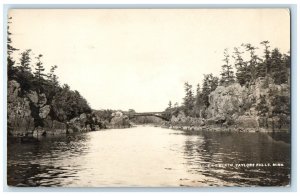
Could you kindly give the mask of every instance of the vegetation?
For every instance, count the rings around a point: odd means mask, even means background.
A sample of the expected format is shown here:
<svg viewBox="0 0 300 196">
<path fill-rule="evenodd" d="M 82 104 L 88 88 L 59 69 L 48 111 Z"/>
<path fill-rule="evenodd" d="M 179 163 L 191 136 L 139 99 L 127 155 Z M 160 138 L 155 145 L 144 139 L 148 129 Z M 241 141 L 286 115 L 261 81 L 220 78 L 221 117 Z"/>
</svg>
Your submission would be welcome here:
<svg viewBox="0 0 300 196">
<path fill-rule="evenodd" d="M 206 118 L 206 110 L 209 106 L 209 95 L 219 86 L 225 86 L 225 87 L 234 83 L 238 83 L 242 86 L 248 87 L 254 84 L 258 78 L 260 79 L 264 78 L 267 81 L 271 80 L 278 85 L 285 84 L 289 85 L 290 71 L 290 54 L 282 54 L 278 48 L 270 49 L 269 41 L 263 41 L 260 43 L 263 48 L 263 56 L 259 57 L 257 53 L 259 48 L 248 43 L 247 44 L 243 44 L 239 47 L 234 47 L 232 54 L 230 56 L 228 48 L 224 50 L 224 58 L 223 60 L 224 64 L 220 66 L 222 70 L 219 78 L 210 74 L 204 74 L 204 78 L 201 85 L 197 83 L 196 94 L 194 94 L 192 85 L 187 82 L 184 85 L 185 95 L 181 106 L 172 106 L 171 102 L 169 102 L 168 106 L 165 110 L 165 117 L 169 119 L 174 115 L 176 116 L 182 110 L 186 116 Z M 275 97 L 271 103 L 274 108 L 273 112 L 288 114 L 289 112 L 289 100 L 286 100 L 282 97 Z M 267 106 L 266 97 L 260 97 L 260 101 L 255 108 L 261 116 L 268 116 L 269 109 Z M 232 65 L 230 62 L 233 62 L 234 68 Z"/>
<path fill-rule="evenodd" d="M 20 85 L 20 92 L 19 96 L 23 97 L 27 94 L 29 94 L 34 91 L 36 92 L 39 98 L 44 94 L 46 98 L 46 105 L 50 105 L 50 112 L 49 114 L 52 120 L 56 120 L 61 122 L 65 122 L 73 118 L 78 116 L 82 113 L 91 113 L 91 109 L 86 99 L 82 97 L 78 91 L 72 91 L 67 84 L 61 85 L 59 83 L 58 78 L 55 73 L 58 66 L 55 65 L 51 67 L 50 72 L 47 74 L 43 65 L 42 56 L 44 55 L 40 54 L 38 56 L 34 57 L 30 48 L 20 53 L 19 62 L 18 64 L 13 60 L 12 55 L 13 52 L 19 50 L 12 46 L 12 41 L 10 37 L 9 25 L 8 27 L 8 34 L 7 45 L 8 55 L 7 59 L 8 73 L 8 81 L 13 80 L 17 81 Z M 32 115 L 35 120 L 35 124 L 41 126 L 43 125 L 41 118 L 39 116 L 39 108 L 38 104 L 31 104 Z M 35 58 L 35 62 L 31 61 Z M 34 71 L 31 69 L 34 68 Z"/>
<path fill-rule="evenodd" d="M 182 112 L 187 116 L 195 118 L 207 118 L 207 110 L 210 106 L 210 95 L 217 87 L 224 88 L 234 83 L 238 83 L 243 87 L 248 88 L 255 84 L 259 79 L 265 79 L 266 87 L 271 80 L 275 85 L 289 84 L 291 59 L 289 54 L 282 54 L 278 48 L 271 49 L 269 41 L 263 41 L 259 44 L 262 46 L 263 54 L 260 58 L 258 48 L 248 43 L 234 48 L 231 55 L 228 49 L 224 49 L 224 57 L 221 69 L 220 78 L 211 74 L 203 74 L 202 84 L 198 83 L 194 92 L 192 84 L 185 82 L 184 87 L 185 94 L 182 104 L 177 103 L 173 104 L 169 101 L 168 106 L 163 114 L 165 119 L 170 119 Z M 19 96 L 24 97 L 32 92 L 36 92 L 39 98 L 45 96 L 46 103 L 50 108 L 49 116 L 54 120 L 61 122 L 67 122 L 83 113 L 90 114 L 92 111 L 85 98 L 84 99 L 78 91 L 72 89 L 66 84 L 61 85 L 56 74 L 57 65 L 53 65 L 47 74 L 43 62 L 43 54 L 35 56 L 30 48 L 19 53 L 19 61 L 17 64 L 12 57 L 12 54 L 18 50 L 12 46 L 11 34 L 8 26 L 7 49 L 7 54 L 8 80 L 16 80 L 20 85 L 20 91 Z M 270 99 L 265 96 L 261 96 L 255 106 L 255 110 L 257 110 L 259 115 L 267 118 L 271 115 L 289 115 L 290 102 L 286 97 L 275 94 Z M 35 126 L 44 126 L 39 113 L 41 107 L 38 103 L 29 105 L 32 111 L 31 115 L 35 120 Z M 112 118 L 113 110 L 103 110 L 99 111 L 93 111 L 101 120 L 110 122 Z M 243 111 L 249 110 L 253 105 L 254 102 L 245 103 L 239 110 Z M 130 116 L 135 114 L 135 110 L 131 109 L 126 113 Z M 272 107 L 272 112 L 270 109 L 270 104 Z"/>
<path fill-rule="evenodd" d="M 231 84 L 235 81 L 234 78 L 234 74 L 232 65 L 229 63 L 229 59 L 230 55 L 228 53 L 228 49 L 225 49 L 224 52 L 224 57 L 226 57 L 222 60 L 226 63 L 222 65 L 222 70 L 220 82 L 220 85 L 222 85 L 226 86 Z"/>
</svg>

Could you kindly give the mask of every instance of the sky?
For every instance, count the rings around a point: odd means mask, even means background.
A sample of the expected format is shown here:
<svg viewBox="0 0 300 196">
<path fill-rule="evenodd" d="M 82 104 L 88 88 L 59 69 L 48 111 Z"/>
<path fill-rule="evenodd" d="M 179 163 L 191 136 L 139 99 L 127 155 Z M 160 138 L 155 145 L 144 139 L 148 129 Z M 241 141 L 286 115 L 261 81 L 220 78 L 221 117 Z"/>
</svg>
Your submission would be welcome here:
<svg viewBox="0 0 300 196">
<path fill-rule="evenodd" d="M 196 84 L 202 82 L 204 74 L 212 73 L 216 76 L 220 76 L 224 48 L 228 48 L 229 52 L 243 43 L 250 43 L 258 47 L 261 41 L 270 40 L 271 48 L 278 47 L 280 51 L 285 53 L 290 50 L 290 17 L 288 9 L 88 9 L 42 9 L 11 9 L 8 16 L 12 18 L 10 26 L 12 37 L 13 46 L 20 50 L 13 55 L 18 59 L 18 54 L 26 49 L 32 49 L 34 55 L 43 54 L 43 62 L 47 71 L 54 65 L 59 66 L 56 73 L 61 84 L 67 83 L 74 90 L 78 90 L 87 100 L 93 109 L 119 109 L 124 110 L 133 109 L 138 112 L 154 112 L 163 111 L 167 106 L 169 101 L 182 103 L 184 95 L 184 83 L 189 82 L 196 90 Z M 257 52 L 261 54 L 261 49 Z"/>
</svg>

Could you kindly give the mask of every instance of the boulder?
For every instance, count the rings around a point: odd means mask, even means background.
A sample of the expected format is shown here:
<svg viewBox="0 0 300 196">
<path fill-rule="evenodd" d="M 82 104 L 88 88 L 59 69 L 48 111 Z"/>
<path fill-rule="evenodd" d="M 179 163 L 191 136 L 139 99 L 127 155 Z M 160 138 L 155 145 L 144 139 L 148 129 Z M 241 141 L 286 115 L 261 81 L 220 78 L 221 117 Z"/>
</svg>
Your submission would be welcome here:
<svg viewBox="0 0 300 196">
<path fill-rule="evenodd" d="M 250 101 L 248 95 L 248 91 L 245 87 L 241 87 L 238 83 L 235 83 L 231 85 L 226 87 L 222 86 L 218 86 L 209 96 L 209 102 L 210 104 L 206 111 L 207 117 L 208 118 L 228 118 L 228 117 L 233 115 L 233 114 L 241 112 L 242 109 L 245 104 Z"/>
<path fill-rule="evenodd" d="M 239 116 L 237 120 L 235 121 L 236 125 L 240 128 L 258 128 L 259 126 L 258 118 L 253 116 Z"/>
<path fill-rule="evenodd" d="M 40 118 L 45 119 L 48 115 L 50 111 L 50 106 L 48 105 L 43 106 L 41 109 L 40 107 L 39 114 Z"/>
<path fill-rule="evenodd" d="M 17 81 L 13 80 L 12 80 L 8 82 L 8 87 L 7 91 L 8 95 L 8 102 L 12 101 L 16 98 L 17 98 L 20 91 L 20 85 Z"/>
<path fill-rule="evenodd" d="M 38 100 L 39 102 L 38 93 L 35 91 L 29 91 L 29 93 L 27 93 L 27 96 L 32 103 L 36 106 L 38 106 Z"/>
<path fill-rule="evenodd" d="M 39 95 L 38 98 L 38 105 L 39 107 L 43 107 L 47 102 L 47 99 L 45 94 L 43 93 Z"/>
<path fill-rule="evenodd" d="M 116 112 L 112 114 L 113 117 L 110 122 L 110 126 L 113 128 L 125 128 L 130 127 L 130 123 L 129 119 L 127 115 L 124 115 L 120 112 Z"/>
</svg>

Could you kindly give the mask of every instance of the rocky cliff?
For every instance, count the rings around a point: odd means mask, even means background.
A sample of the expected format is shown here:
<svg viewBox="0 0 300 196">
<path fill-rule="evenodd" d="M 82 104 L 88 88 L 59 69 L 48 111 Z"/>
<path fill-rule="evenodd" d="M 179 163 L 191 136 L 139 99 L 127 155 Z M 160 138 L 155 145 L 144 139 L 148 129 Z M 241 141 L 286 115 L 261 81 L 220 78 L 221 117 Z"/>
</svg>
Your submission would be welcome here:
<svg viewBox="0 0 300 196">
<path fill-rule="evenodd" d="M 131 126 L 128 116 L 123 114 L 124 113 L 117 111 L 119 112 L 114 112 L 112 115 L 113 118 L 111 120 L 109 126 L 109 128 L 127 128 Z"/>
<path fill-rule="evenodd" d="M 224 125 L 234 125 L 238 127 L 244 128 L 267 129 L 289 129 L 290 113 L 289 115 L 290 100 L 290 87 L 286 84 L 277 85 L 269 78 L 259 78 L 253 84 L 248 87 L 243 86 L 243 87 L 236 83 L 226 87 L 220 86 L 209 95 L 209 102 L 210 104 L 206 111 L 208 119 L 211 121 L 220 122 Z"/>
<path fill-rule="evenodd" d="M 172 126 L 213 126 L 230 128 L 229 127 L 238 129 L 247 130 L 263 131 L 270 130 L 289 130 L 290 124 L 290 87 L 286 84 L 276 85 L 272 79 L 267 77 L 268 78 L 259 78 L 251 85 L 247 87 L 236 83 L 226 86 L 218 86 L 209 96 L 209 106 L 205 110 L 206 118 L 195 118 L 186 116 L 182 110 L 177 116 L 173 115 L 169 124 Z"/>
<path fill-rule="evenodd" d="M 57 132 L 61 132 L 66 130 L 66 127 L 64 123 L 54 120 L 53 121 L 49 115 L 51 109 L 49 104 L 47 106 L 47 99 L 44 93 L 39 94 L 35 91 L 30 91 L 26 93 L 21 93 L 20 84 L 14 80 L 8 81 L 7 111 L 8 136 L 15 136 L 35 135 L 39 134 L 44 134 L 48 131 Z"/>
<path fill-rule="evenodd" d="M 51 112 L 53 112 L 46 95 L 33 90 L 26 91 L 22 91 L 19 83 L 13 79 L 8 82 L 7 112 L 8 135 L 14 137 L 33 136 L 35 137 L 49 135 L 66 134 L 76 132 L 82 132 L 95 131 L 107 128 L 123 128 L 130 127 L 130 122 L 128 117 L 120 112 L 116 112 L 109 114 L 109 118 L 107 117 L 103 118 L 103 116 L 95 111 L 91 113 L 83 113 L 78 116 L 71 119 L 72 120 L 58 121 L 51 116 Z"/>
</svg>

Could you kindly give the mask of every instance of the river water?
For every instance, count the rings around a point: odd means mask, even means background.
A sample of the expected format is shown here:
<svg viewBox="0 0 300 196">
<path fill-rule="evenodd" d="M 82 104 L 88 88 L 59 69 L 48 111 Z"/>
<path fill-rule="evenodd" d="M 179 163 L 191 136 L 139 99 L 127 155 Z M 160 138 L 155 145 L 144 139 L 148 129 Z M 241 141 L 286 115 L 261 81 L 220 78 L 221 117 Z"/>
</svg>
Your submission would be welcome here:
<svg viewBox="0 0 300 196">
<path fill-rule="evenodd" d="M 127 129 L 115 129 L 69 135 L 65 137 L 50 137 L 42 138 L 39 143 L 29 144 L 8 144 L 7 179 L 9 186 L 47 186 L 80 187 L 134 187 L 138 186 L 145 187 L 214 186 L 287 186 L 290 182 L 290 138 L 288 134 L 244 133 L 204 132 L 193 132 L 160 128 L 148 126 L 141 126 Z"/>
</svg>

